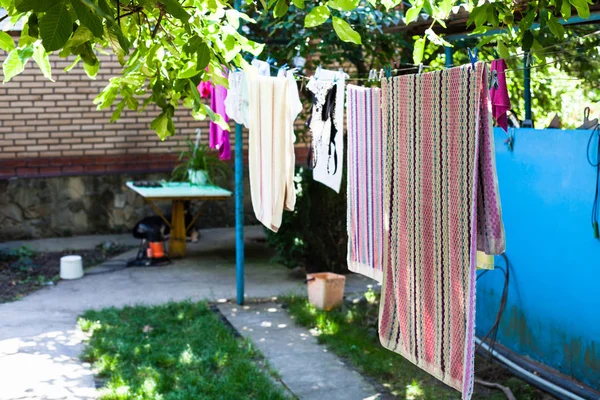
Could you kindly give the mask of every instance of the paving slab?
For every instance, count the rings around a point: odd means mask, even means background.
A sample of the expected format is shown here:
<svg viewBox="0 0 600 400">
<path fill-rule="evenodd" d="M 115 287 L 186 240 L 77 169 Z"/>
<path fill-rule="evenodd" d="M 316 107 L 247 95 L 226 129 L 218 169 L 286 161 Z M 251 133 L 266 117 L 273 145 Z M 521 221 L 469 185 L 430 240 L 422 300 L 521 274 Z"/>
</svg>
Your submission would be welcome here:
<svg viewBox="0 0 600 400">
<path fill-rule="evenodd" d="M 96 396 L 90 367 L 82 363 L 77 358 L 83 349 L 81 332 L 76 327 L 77 318 L 86 310 L 139 304 L 152 305 L 175 301 L 190 300 L 194 301 L 205 300 L 223 302 L 236 297 L 235 266 L 235 233 L 233 229 L 203 229 L 201 241 L 188 245 L 188 256 L 163 267 L 129 268 L 105 274 L 89 275 L 75 281 L 60 281 L 56 286 L 44 288 L 17 301 L 0 305 L 0 400 L 13 399 L 90 399 Z M 245 231 L 245 285 L 247 298 L 275 298 L 282 295 L 306 293 L 304 281 L 290 276 L 287 268 L 268 262 L 273 254 L 264 246 L 264 232 L 262 227 L 247 227 Z M 358 275 L 350 275 L 347 279 L 347 292 L 364 290 L 375 282 Z M 121 265 L 136 254 L 133 250 L 110 261 L 113 266 Z M 101 243 L 96 237 L 79 243 Z M 60 242 L 66 245 L 72 248 L 70 242 Z M 90 269 L 90 274 L 100 269 Z M 76 238 L 67 239 L 77 242 Z"/>
<path fill-rule="evenodd" d="M 379 392 L 357 372 L 350 368 L 336 356 L 328 351 L 324 346 L 318 344 L 317 339 L 309 330 L 298 326 L 280 304 L 272 303 L 261 303 L 241 306 L 233 304 L 221 304 L 217 306 L 220 311 L 242 336 L 250 339 L 261 351 L 270 364 L 279 374 L 284 385 L 301 400 L 356 400 L 381 398 Z"/>
</svg>

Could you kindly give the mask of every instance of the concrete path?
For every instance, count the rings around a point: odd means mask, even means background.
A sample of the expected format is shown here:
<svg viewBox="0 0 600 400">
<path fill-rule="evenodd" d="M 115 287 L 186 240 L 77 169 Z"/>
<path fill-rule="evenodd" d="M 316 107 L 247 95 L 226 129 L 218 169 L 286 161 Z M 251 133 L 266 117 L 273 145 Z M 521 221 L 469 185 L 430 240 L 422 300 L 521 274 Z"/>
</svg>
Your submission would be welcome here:
<svg viewBox="0 0 600 400">
<path fill-rule="evenodd" d="M 285 310 L 282 310 L 280 305 L 273 303 L 263 303 L 243 306 L 228 304 L 218 305 L 219 309 L 240 334 L 250 339 L 261 351 L 270 364 L 279 374 L 284 384 L 301 400 L 356 400 L 380 398 L 378 391 L 358 373 L 348 367 L 336 356 L 328 352 L 324 346 L 319 345 L 316 338 L 307 329 L 297 326 Z"/>
<path fill-rule="evenodd" d="M 0 399 L 33 399 L 94 398 L 93 377 L 89 367 L 77 360 L 82 348 L 82 337 L 76 326 L 77 317 L 87 309 L 99 309 L 112 306 L 119 307 L 136 304 L 157 304 L 188 299 L 196 301 L 203 299 L 222 302 L 236 297 L 235 270 L 235 234 L 233 229 L 212 229 L 203 231 L 200 242 L 188 246 L 188 257 L 164 267 L 130 268 L 106 274 L 90 275 L 75 281 L 61 281 L 58 285 L 40 290 L 17 302 L 0 304 Z M 246 232 L 246 297 L 251 298 L 269 298 L 293 293 L 304 294 L 306 290 L 303 280 L 291 278 L 286 268 L 269 263 L 271 254 L 261 241 L 264 237 L 262 227 L 247 227 Z M 358 275 L 350 275 L 346 284 L 348 292 L 364 291 L 373 281 Z M 71 249 L 77 242 L 77 238 L 68 238 L 64 245 Z M 123 261 L 135 256 L 133 251 L 117 257 Z M 41 241 L 37 241 L 39 246 L 48 245 Z M 93 245 L 107 239 L 103 237 Z M 95 241 L 86 239 L 85 244 Z"/>
</svg>

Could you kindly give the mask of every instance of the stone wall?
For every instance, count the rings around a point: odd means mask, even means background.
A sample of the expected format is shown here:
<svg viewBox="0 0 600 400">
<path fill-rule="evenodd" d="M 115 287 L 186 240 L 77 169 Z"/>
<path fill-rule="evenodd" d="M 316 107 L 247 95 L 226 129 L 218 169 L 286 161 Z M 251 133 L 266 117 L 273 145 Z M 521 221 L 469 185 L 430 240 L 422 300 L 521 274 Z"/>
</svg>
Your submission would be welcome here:
<svg viewBox="0 0 600 400">
<path fill-rule="evenodd" d="M 124 183 L 131 180 L 168 179 L 168 174 L 152 173 L 139 174 L 97 175 L 28 179 L 0 180 L 0 241 L 46 237 L 125 232 L 129 232 L 138 221 L 145 216 L 154 215 L 153 211 L 143 198 L 127 188 Z M 230 200 L 209 203 L 197 223 L 198 228 L 234 226 L 235 222 L 234 209 L 234 197 Z M 246 223 L 256 223 L 249 196 L 245 196 L 245 211 Z M 170 202 L 160 202 L 159 205 L 165 214 L 170 214 Z M 233 190 L 233 182 L 229 182 L 228 189 Z M 249 193 L 247 177 L 245 192 Z M 192 208 L 198 208 L 198 203 L 192 203 Z"/>
</svg>

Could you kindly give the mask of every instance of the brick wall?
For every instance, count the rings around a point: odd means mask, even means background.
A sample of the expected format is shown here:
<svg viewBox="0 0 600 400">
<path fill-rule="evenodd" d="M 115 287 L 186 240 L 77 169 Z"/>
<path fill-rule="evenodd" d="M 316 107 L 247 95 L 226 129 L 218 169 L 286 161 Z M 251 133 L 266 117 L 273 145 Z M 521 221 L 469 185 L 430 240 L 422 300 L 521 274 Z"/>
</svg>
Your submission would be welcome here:
<svg viewBox="0 0 600 400">
<path fill-rule="evenodd" d="M 175 117 L 176 135 L 161 142 L 155 133 L 148 129 L 151 120 L 159 113 L 158 109 L 149 106 L 145 112 L 140 113 L 124 110 L 121 119 L 115 123 L 109 122 L 113 109 L 98 111 L 92 101 L 107 83 L 109 78 L 118 74 L 122 68 L 113 56 L 100 55 L 101 69 L 96 80 L 90 80 L 80 65 L 67 73 L 63 69 L 71 63 L 72 59 L 62 59 L 55 55 L 50 58 L 55 82 L 47 80 L 33 61 L 28 63 L 24 72 L 6 84 L 0 84 L 0 178 L 50 176 L 128 172 L 137 171 L 171 171 L 180 150 L 185 149 L 185 138 L 195 136 L 195 128 L 201 128 L 208 135 L 208 121 L 195 121 L 187 109 L 179 109 Z M 0 64 L 7 54 L 0 50 Z M 229 138 L 234 146 L 234 134 Z"/>
</svg>

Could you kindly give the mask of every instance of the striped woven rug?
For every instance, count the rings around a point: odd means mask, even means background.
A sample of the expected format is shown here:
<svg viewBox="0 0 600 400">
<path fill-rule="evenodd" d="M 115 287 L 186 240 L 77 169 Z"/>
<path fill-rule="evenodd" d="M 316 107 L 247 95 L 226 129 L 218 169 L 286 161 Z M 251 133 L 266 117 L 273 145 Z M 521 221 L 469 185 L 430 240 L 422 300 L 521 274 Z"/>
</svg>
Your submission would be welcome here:
<svg viewBox="0 0 600 400">
<path fill-rule="evenodd" d="M 479 62 L 474 68 L 470 65 L 429 73 L 388 78 L 382 84 L 383 133 L 387 140 L 384 207 L 389 214 L 386 230 L 385 259 L 379 326 L 380 339 L 383 346 L 398 353 L 450 386 L 462 392 L 463 399 L 471 398 L 474 376 L 474 353 L 476 252 L 478 248 L 489 254 L 502 253 L 505 246 L 495 166 L 490 106 L 487 94 L 487 66 Z"/>
<path fill-rule="evenodd" d="M 347 85 L 347 140 L 348 144 L 347 155 L 348 164 L 347 177 L 347 193 L 348 267 L 351 271 L 365 275 L 381 282 L 383 274 L 384 233 L 383 183 L 385 152 L 382 131 L 381 98 L 381 90 L 377 88 L 372 89 L 351 85 Z"/>
</svg>

